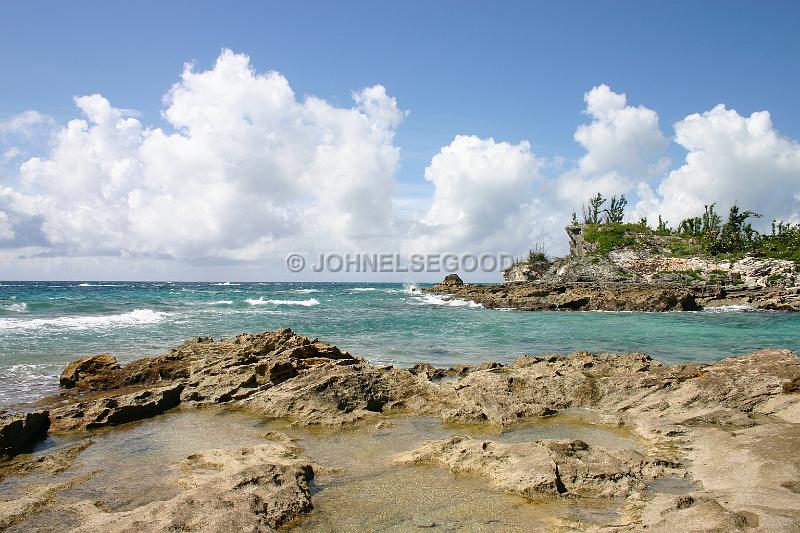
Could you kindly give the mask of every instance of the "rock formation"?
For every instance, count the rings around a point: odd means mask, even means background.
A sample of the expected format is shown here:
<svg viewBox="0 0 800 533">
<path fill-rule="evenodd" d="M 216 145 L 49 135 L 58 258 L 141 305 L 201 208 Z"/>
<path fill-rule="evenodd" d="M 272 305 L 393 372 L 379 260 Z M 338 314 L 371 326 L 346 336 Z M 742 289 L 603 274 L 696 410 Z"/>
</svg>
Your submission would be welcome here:
<svg viewBox="0 0 800 533">
<path fill-rule="evenodd" d="M 517 263 L 503 273 L 504 284 L 471 284 L 444 282 L 423 290 L 470 300 L 489 308 L 510 308 L 522 310 L 693 311 L 708 307 L 737 306 L 754 309 L 784 311 L 800 311 L 800 270 L 793 261 L 747 257 L 737 260 L 721 260 L 699 257 L 674 257 L 665 254 L 666 245 L 660 241 L 678 238 L 673 236 L 649 235 L 647 240 L 603 254 L 596 253 L 596 244 L 587 241 L 583 236 L 584 226 L 576 225 L 566 227 L 570 242 L 570 253 L 565 257 L 552 260 L 542 257 Z"/>
<path fill-rule="evenodd" d="M 800 398 L 800 358 L 786 350 L 765 350 L 712 363 L 664 365 L 641 353 L 522 356 L 509 366 L 496 363 L 439 369 L 423 364 L 408 369 L 374 366 L 333 346 L 282 329 L 255 335 L 245 334 L 216 341 L 200 336 L 162 355 L 119 365 L 108 356 L 80 359 L 65 370 L 63 394 L 41 404 L 49 410 L 3 416 L 2 433 L 8 456 L 20 452 L 47 434 L 96 435 L 95 430 L 159 415 L 176 406 L 235 405 L 257 416 L 285 418 L 297 426 L 376 425 L 391 433 L 393 425 L 381 423 L 387 414 L 433 417 L 449 423 L 506 427 L 573 408 L 590 409 L 602 423 L 631 430 L 641 442 L 641 449 L 608 449 L 576 439 L 505 443 L 495 439 L 455 436 L 415 446 L 391 460 L 407 465 L 433 465 L 486 480 L 493 487 L 529 498 L 618 498 L 630 528 L 732 530 L 757 526 L 765 530 L 797 530 L 800 526 Z M 307 484 L 313 472 L 303 450 L 287 438 L 272 438 L 269 443 L 250 448 L 202 451 L 171 467 L 181 471 L 181 491 L 175 497 L 122 511 L 106 511 L 88 502 L 70 508 L 84 530 L 267 530 L 289 526 L 310 510 L 314 498 Z M 0 526 L 9 527 L 54 506 L 53 496 L 81 484 L 83 477 L 74 477 L 47 485 L 32 484 L 25 495 L 0 502 Z M 19 476 L 67 470 L 80 450 L 55 455 L 21 455 L 0 469 L 0 474 Z M 689 486 L 680 493 L 648 492 L 651 485 L 672 478 Z"/>
</svg>

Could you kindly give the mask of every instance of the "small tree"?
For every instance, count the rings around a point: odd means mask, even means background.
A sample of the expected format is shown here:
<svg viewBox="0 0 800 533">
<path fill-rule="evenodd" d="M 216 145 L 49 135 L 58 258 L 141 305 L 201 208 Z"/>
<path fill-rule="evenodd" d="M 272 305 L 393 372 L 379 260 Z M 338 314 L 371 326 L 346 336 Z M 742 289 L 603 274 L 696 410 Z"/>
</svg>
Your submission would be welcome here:
<svg viewBox="0 0 800 533">
<path fill-rule="evenodd" d="M 587 224 L 599 224 L 601 220 L 602 206 L 605 202 L 605 198 L 598 192 L 594 197 L 590 198 L 588 202 L 582 208 L 584 223 Z"/>
<path fill-rule="evenodd" d="M 667 221 L 663 220 L 661 215 L 659 213 L 658 218 L 657 233 L 661 235 L 670 235 L 671 231 L 667 224 Z"/>
<path fill-rule="evenodd" d="M 618 199 L 615 195 L 611 197 L 609 207 L 604 210 L 606 218 L 606 223 L 611 224 L 622 224 L 624 217 L 624 211 L 627 204 L 627 201 L 623 193 Z"/>
<path fill-rule="evenodd" d="M 735 253 L 745 251 L 751 249 L 753 244 L 758 238 L 758 233 L 752 228 L 752 224 L 746 221 L 750 218 L 759 218 L 762 216 L 749 210 L 741 211 L 736 203 L 735 204 L 730 208 L 727 222 L 721 227 L 718 234 L 718 238 L 713 241 L 711 248 L 712 253 Z"/>
<path fill-rule="evenodd" d="M 701 235 L 707 243 L 713 243 L 718 239 L 721 229 L 721 218 L 715 210 L 716 203 L 712 203 L 712 204 L 704 206 L 705 211 L 702 217 L 702 222 Z"/>
<path fill-rule="evenodd" d="M 549 263 L 546 247 L 543 241 L 539 240 L 529 250 L 529 254 L 527 259 L 527 263 L 532 265 L 542 263 Z"/>
</svg>

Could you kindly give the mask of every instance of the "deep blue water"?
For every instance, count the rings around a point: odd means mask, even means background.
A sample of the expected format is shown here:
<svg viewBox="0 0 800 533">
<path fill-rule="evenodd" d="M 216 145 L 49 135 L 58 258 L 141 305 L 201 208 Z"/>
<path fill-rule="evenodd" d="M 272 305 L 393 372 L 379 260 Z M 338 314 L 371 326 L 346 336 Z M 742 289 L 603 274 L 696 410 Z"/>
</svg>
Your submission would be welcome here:
<svg viewBox="0 0 800 533">
<path fill-rule="evenodd" d="M 84 355 L 109 351 L 123 360 L 160 353 L 189 337 L 203 335 L 217 337 L 287 326 L 303 334 L 329 341 L 375 362 L 407 366 L 424 360 L 437 366 L 488 361 L 509 362 L 522 353 L 567 353 L 578 350 L 599 351 L 644 351 L 666 362 L 713 360 L 766 347 L 784 347 L 800 351 L 800 314 L 741 312 L 670 313 L 528 312 L 483 309 L 462 301 L 450 301 L 417 292 L 400 284 L 288 283 L 238 283 L 48 282 L 0 282 L 0 404 L 33 399 L 55 390 L 59 371 L 72 359 Z"/>
</svg>

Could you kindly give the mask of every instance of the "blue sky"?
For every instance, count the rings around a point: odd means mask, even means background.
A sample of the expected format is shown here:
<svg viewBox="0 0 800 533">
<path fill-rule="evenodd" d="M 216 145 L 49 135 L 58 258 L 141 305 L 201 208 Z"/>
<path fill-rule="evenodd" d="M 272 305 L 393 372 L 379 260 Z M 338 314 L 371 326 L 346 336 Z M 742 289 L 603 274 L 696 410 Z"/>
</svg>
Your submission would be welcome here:
<svg viewBox="0 0 800 533">
<path fill-rule="evenodd" d="M 536 151 L 546 155 L 576 155 L 580 150 L 571 137 L 581 117 L 583 93 L 601 82 L 628 94 L 630 101 L 657 109 L 663 126 L 722 102 L 744 114 L 768 108 L 779 131 L 800 138 L 800 62 L 799 3 L 750 1 L 478 2 L 473 1 L 331 2 L 49 2 L 4 2 L 0 12 L 0 50 L 5 75 L 0 86 L 0 118 L 33 108 L 63 121 L 76 115 L 72 96 L 100 92 L 116 105 L 141 111 L 144 123 L 158 122 L 162 95 L 175 80 L 184 62 L 195 61 L 199 67 L 209 67 L 223 47 L 249 54 L 256 70 L 277 70 L 285 75 L 298 95 L 311 94 L 348 106 L 352 90 L 380 82 L 410 115 L 396 136 L 403 153 L 399 181 L 419 181 L 430 158 L 457 133 L 468 133 L 512 141 L 530 139 Z"/>
<path fill-rule="evenodd" d="M 379 83 L 407 116 L 385 127 L 389 146 L 400 151 L 396 162 L 388 154 L 380 179 L 393 183 L 395 203 L 403 215 L 391 223 L 396 238 L 388 249 L 434 246 L 484 250 L 490 246 L 518 253 L 543 234 L 535 227 L 520 229 L 514 239 L 499 240 L 479 227 L 490 224 L 505 236 L 514 216 L 530 216 L 558 252 L 563 248 L 562 235 L 553 235 L 587 190 L 629 194 L 637 213 L 685 215 L 675 190 L 689 188 L 692 209 L 714 199 L 701 193 L 706 184 L 723 193 L 720 202 L 747 201 L 770 216 L 791 218 L 800 212 L 800 174 L 796 167 L 764 168 L 765 160 L 797 160 L 800 131 L 799 4 L 795 2 L 716 1 L 426 2 L 47 2 L 33 0 L 0 4 L 0 51 L 4 73 L 0 89 L 0 135 L 23 111 L 36 110 L 55 131 L 88 111 L 77 109 L 73 97 L 98 93 L 115 108 L 134 111 L 144 130 L 178 131 L 161 113 L 169 106 L 162 98 L 180 78 L 184 63 L 193 62 L 195 72 L 212 71 L 223 49 L 249 56 L 249 68 L 260 74 L 274 69 L 287 79 L 299 101 L 311 94 L 338 109 L 353 109 L 353 93 Z M 15 193 L 51 198 L 54 205 L 71 201 L 53 184 L 60 179 L 107 192 L 99 174 L 71 175 L 75 167 L 58 160 L 51 145 L 42 144 L 0 168 L 0 250 L 37 246 L 39 256 L 60 257 L 52 265 L 70 263 L 75 275 L 96 276 L 98 267 L 82 266 L 80 258 L 114 256 L 124 258 L 114 275 L 125 276 L 135 259 L 174 257 L 177 263 L 167 269 L 143 267 L 127 277 L 206 277 L 195 264 L 210 260 L 155 247 L 137 249 L 72 247 L 51 230 L 75 216 L 38 211 Z M 501 172 L 508 172 L 524 204 L 521 208 L 487 186 Z M 470 186 L 497 203 L 493 213 L 445 191 Z M 20 165 L 32 155 L 53 161 L 54 174 L 30 176 Z M 782 204 L 743 185 L 760 177 L 764 170 Z M 624 113 L 639 115 L 627 138 L 604 138 L 605 132 L 627 128 Z M 737 160 L 746 144 L 771 146 L 756 158 Z M 116 220 L 108 231 L 125 241 L 131 228 Z M 0 275 L 12 276 L 31 271 L 23 260 Z M 700 122 L 684 122 L 693 113 L 709 113 L 720 104 L 726 105 Z M 446 232 L 447 216 L 471 230 Z M 707 158 L 698 164 L 682 165 L 688 151 Z M 616 115 L 590 114 L 592 104 L 603 110 L 610 101 Z M 223 263 L 253 256 L 225 251 Z M 574 140 L 581 125 L 589 125 L 585 143 Z M 57 267 L 38 262 L 43 277 Z M 678 143 L 674 124 L 686 125 Z M 288 237 L 279 233 L 277 222 L 269 239 Z M 473 142 L 457 142 L 457 135 L 474 136 Z M 751 113 L 769 110 L 767 122 Z M 257 178 L 268 184 L 272 178 L 264 170 Z M 200 178 L 212 169 L 191 168 Z M 744 129 L 755 133 L 746 139 L 737 137 Z M 468 163 L 464 154 L 483 154 Z M 386 109 L 396 104 L 381 98 Z M 548 213 L 544 204 L 559 205 Z M 736 165 L 751 174 L 736 173 Z"/>
</svg>

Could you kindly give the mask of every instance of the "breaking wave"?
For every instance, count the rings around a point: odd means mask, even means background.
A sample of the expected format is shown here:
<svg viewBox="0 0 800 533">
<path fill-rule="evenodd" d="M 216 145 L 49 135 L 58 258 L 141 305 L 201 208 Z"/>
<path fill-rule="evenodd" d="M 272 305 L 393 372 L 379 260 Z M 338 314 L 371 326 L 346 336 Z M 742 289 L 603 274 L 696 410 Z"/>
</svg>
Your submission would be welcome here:
<svg viewBox="0 0 800 533">
<path fill-rule="evenodd" d="M 319 305 L 320 303 L 317 299 L 313 298 L 305 300 L 280 300 L 257 298 L 259 299 L 246 299 L 245 302 L 251 305 L 264 305 L 268 304 L 275 305 L 293 305 L 309 307 Z"/>
<path fill-rule="evenodd" d="M 135 309 L 130 312 L 121 314 L 100 316 L 67 316 L 51 318 L 43 318 L 27 320 L 14 318 L 0 319 L 0 330 L 34 330 L 51 328 L 56 329 L 83 330 L 101 329 L 111 327 L 125 327 L 160 323 L 168 317 L 169 313 L 144 309 Z"/>
<path fill-rule="evenodd" d="M 413 283 L 404 284 L 403 293 L 408 294 L 414 297 L 411 303 L 414 305 L 430 305 L 456 307 L 479 308 L 483 308 L 482 304 L 476 302 L 447 295 L 439 295 L 423 292 Z"/>
</svg>

